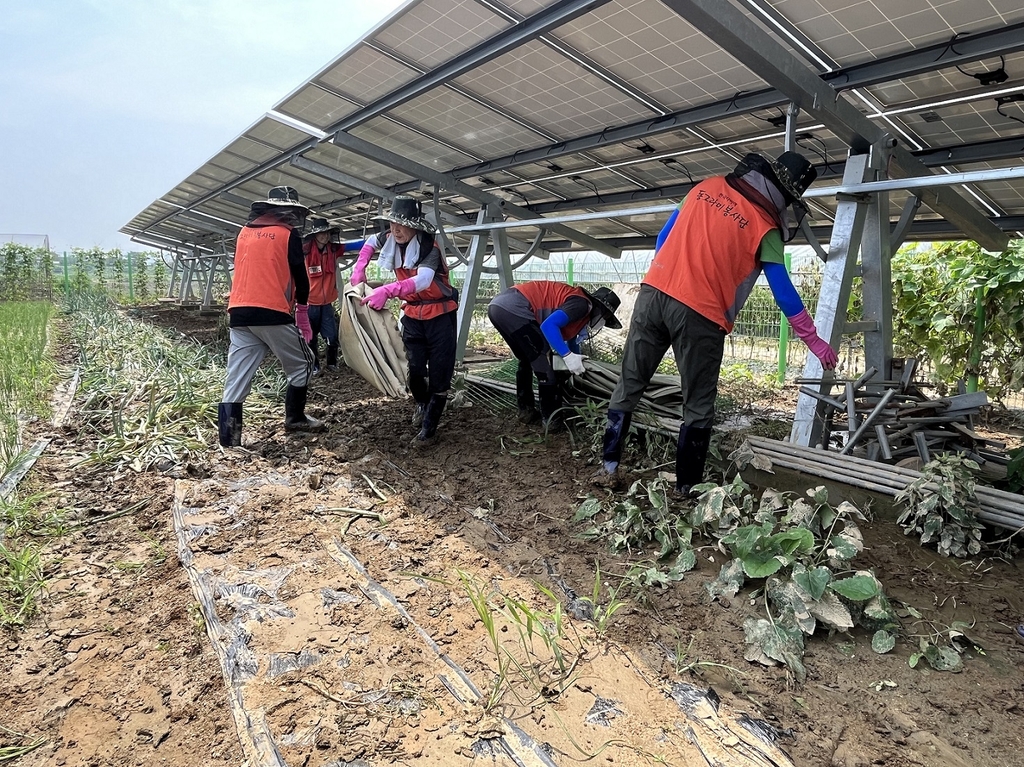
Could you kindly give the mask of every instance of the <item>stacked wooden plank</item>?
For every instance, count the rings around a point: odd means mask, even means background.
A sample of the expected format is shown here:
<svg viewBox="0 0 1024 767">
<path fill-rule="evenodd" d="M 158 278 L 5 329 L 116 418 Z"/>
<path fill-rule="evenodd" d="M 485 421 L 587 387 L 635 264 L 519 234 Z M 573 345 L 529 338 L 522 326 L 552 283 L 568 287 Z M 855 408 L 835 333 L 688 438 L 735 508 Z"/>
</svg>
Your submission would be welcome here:
<svg viewBox="0 0 1024 767">
<path fill-rule="evenodd" d="M 962 393 L 947 397 L 931 398 L 922 392 L 922 385 L 913 381 L 915 360 L 906 360 L 900 380 L 878 380 L 877 371 L 872 367 L 856 380 L 817 380 L 797 379 L 801 383 L 815 383 L 816 387 L 802 386 L 800 391 L 820 401 L 823 426 L 819 447 L 846 455 L 857 455 L 873 461 L 896 463 L 912 457 L 926 464 L 937 453 L 955 452 L 975 460 L 989 477 L 997 478 L 1005 476 L 1008 459 L 1003 452 L 1006 443 L 982 437 L 974 429 L 973 417 L 989 402 L 986 392 Z M 840 389 L 835 395 L 831 391 L 832 386 Z"/>
</svg>

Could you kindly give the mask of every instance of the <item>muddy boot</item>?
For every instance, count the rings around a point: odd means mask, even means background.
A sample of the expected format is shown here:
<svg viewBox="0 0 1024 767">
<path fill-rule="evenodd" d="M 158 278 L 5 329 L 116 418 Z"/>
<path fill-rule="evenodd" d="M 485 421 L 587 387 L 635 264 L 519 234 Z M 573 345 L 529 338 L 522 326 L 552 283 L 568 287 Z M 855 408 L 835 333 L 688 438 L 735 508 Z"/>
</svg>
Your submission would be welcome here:
<svg viewBox="0 0 1024 767">
<path fill-rule="evenodd" d="M 307 387 L 298 387 L 289 385 L 286 392 L 285 407 L 285 431 L 321 431 L 325 427 L 322 422 L 305 414 L 305 409 L 307 398 Z"/>
<path fill-rule="evenodd" d="M 531 424 L 540 420 L 541 415 L 536 408 L 533 386 L 534 373 L 531 366 L 520 359 L 516 374 L 516 393 L 518 413 L 517 418 L 522 424 Z"/>
<path fill-rule="evenodd" d="M 243 402 L 233 402 L 227 403 L 223 402 L 218 404 L 219 443 L 223 447 L 236 447 L 241 445 Z"/>
<path fill-rule="evenodd" d="M 425 416 L 430 397 L 427 380 L 421 376 L 410 375 L 408 382 L 410 392 L 414 400 L 414 409 L 411 420 L 411 424 L 417 428 L 421 427 Z"/>
<path fill-rule="evenodd" d="M 540 413 L 547 432 L 559 432 L 565 429 L 562 409 L 564 401 L 557 383 L 549 383 L 541 382 L 538 386 L 538 395 L 540 403 Z"/>
<path fill-rule="evenodd" d="M 626 483 L 625 474 L 619 466 L 625 442 L 628 435 L 633 413 L 616 410 L 608 410 L 607 421 L 604 437 L 602 456 L 602 466 L 591 479 L 591 484 L 612 489 L 621 489 Z"/>
<path fill-rule="evenodd" d="M 689 496 L 693 487 L 702 482 L 712 431 L 712 427 L 694 427 L 684 424 L 680 426 L 677 442 L 676 459 L 676 477 L 675 492 L 683 496 Z"/>
<path fill-rule="evenodd" d="M 339 343 L 328 343 L 326 351 L 326 368 L 329 373 L 337 373 L 338 369 Z"/>
<path fill-rule="evenodd" d="M 413 445 L 418 447 L 430 445 L 434 442 L 436 433 L 441 416 L 447 403 L 447 394 L 433 394 L 425 409 L 421 429 L 413 441 Z"/>
</svg>

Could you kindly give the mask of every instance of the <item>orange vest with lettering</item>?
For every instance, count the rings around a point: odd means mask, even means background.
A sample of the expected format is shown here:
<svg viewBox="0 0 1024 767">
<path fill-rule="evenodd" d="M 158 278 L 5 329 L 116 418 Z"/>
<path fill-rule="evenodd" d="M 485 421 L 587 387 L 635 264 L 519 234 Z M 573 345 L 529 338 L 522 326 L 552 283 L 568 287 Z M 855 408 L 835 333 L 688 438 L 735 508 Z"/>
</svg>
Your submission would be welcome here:
<svg viewBox="0 0 1024 767">
<path fill-rule="evenodd" d="M 538 323 L 542 323 L 571 297 L 578 296 L 591 301 L 583 289 L 559 282 L 553 281 L 532 281 L 512 286 L 526 298 L 537 319 Z M 589 314 L 580 320 L 570 323 L 560 329 L 563 340 L 570 341 L 578 335 L 589 322 Z"/>
<path fill-rule="evenodd" d="M 458 307 L 455 290 L 450 284 L 448 266 L 442 256 L 440 268 L 435 271 L 434 278 L 428 287 L 405 299 L 401 305 L 405 316 L 420 320 L 429 320 L 449 312 L 456 311 Z M 415 277 L 418 268 L 397 267 L 395 270 L 398 281 Z M 421 253 L 423 253 L 423 241 L 421 241 Z M 431 247 L 439 247 L 435 241 Z"/>
<path fill-rule="evenodd" d="M 342 251 L 342 247 L 335 243 L 328 242 L 324 249 L 320 249 L 313 236 L 303 244 L 307 274 L 310 285 L 308 304 L 321 306 L 331 304 L 338 299 L 337 280 L 337 260 Z"/>
<path fill-rule="evenodd" d="M 676 299 L 729 332 L 762 268 L 758 255 L 762 238 L 776 226 L 762 210 L 729 186 L 724 177 L 712 177 L 698 184 L 687 194 L 672 229 L 655 256 L 643 282 Z"/>
<path fill-rule="evenodd" d="M 234 259 L 234 270 L 228 308 L 243 307 L 259 307 L 290 314 L 294 297 L 294 286 L 288 262 L 288 244 L 292 229 L 284 224 L 256 227 L 244 226 L 238 236 Z"/>
</svg>

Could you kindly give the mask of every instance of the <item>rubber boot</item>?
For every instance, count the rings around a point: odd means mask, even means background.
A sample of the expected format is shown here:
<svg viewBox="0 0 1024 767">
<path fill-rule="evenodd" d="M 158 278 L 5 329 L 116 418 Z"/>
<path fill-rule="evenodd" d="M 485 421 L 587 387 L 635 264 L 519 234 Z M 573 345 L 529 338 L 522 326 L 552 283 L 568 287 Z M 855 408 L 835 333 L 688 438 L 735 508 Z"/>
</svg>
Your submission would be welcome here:
<svg viewBox="0 0 1024 767">
<path fill-rule="evenodd" d="M 329 343 L 328 341 L 326 351 L 326 368 L 328 372 L 335 373 L 339 370 L 338 369 L 339 343 Z"/>
<path fill-rule="evenodd" d="M 325 427 L 322 422 L 305 414 L 305 409 L 307 398 L 307 387 L 298 387 L 289 385 L 286 392 L 285 405 L 285 431 L 321 431 Z"/>
<path fill-rule="evenodd" d="M 516 373 L 516 395 L 518 412 L 517 416 L 520 423 L 530 424 L 540 420 L 541 416 L 536 407 L 533 386 L 534 373 L 529 363 L 520 360 Z"/>
<path fill-rule="evenodd" d="M 408 381 L 410 392 L 414 400 L 414 409 L 411 420 L 411 424 L 415 427 L 419 428 L 422 424 L 430 398 L 429 388 L 426 378 L 419 376 L 410 375 Z"/>
<path fill-rule="evenodd" d="M 540 382 L 538 386 L 538 396 L 540 404 L 540 413 L 546 428 L 550 432 L 561 431 L 564 427 L 563 415 L 560 411 L 564 403 L 558 384 L 552 383 Z"/>
<path fill-rule="evenodd" d="M 712 427 L 695 427 L 684 424 L 680 426 L 677 442 L 676 459 L 676 492 L 684 496 L 689 496 L 693 486 L 702 483 L 712 431 Z"/>
<path fill-rule="evenodd" d="M 435 441 L 435 437 L 439 422 L 447 403 L 447 393 L 432 395 L 426 407 L 421 428 L 413 441 L 414 446 L 425 446 L 431 444 Z"/>
<path fill-rule="evenodd" d="M 218 408 L 219 442 L 222 447 L 236 447 L 241 445 L 243 402 L 220 402 Z"/>
<path fill-rule="evenodd" d="M 603 441 L 602 466 L 591 479 L 591 484 L 612 489 L 619 489 L 624 486 L 626 480 L 624 472 L 619 467 L 625 442 L 628 436 L 633 413 L 619 410 L 609 410 L 607 416 L 607 422 Z"/>
</svg>

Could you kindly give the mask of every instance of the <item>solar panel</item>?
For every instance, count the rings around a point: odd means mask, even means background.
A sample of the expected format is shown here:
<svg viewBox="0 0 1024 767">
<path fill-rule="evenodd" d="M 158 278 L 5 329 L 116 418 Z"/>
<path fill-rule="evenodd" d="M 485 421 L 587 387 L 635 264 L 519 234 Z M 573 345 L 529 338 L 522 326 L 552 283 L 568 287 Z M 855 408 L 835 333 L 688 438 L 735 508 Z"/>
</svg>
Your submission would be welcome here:
<svg viewBox="0 0 1024 767">
<path fill-rule="evenodd" d="M 163 232 L 198 237 L 217 234 L 192 221 L 183 227 L 174 222 L 187 208 L 241 222 L 247 213 L 246 201 L 264 198 L 268 185 L 288 183 L 325 212 L 355 221 L 377 202 L 380 190 L 429 196 L 434 189 L 417 178 L 417 167 L 448 175 L 442 194 L 472 219 L 483 199 L 451 187 L 451 178 L 544 215 L 645 205 L 651 200 L 679 199 L 689 181 L 728 171 L 746 151 L 779 152 L 784 147 L 787 97 L 696 24 L 660 0 L 593 2 L 570 0 L 499 2 L 492 0 L 420 0 L 407 5 L 271 108 L 285 118 L 268 113 L 125 226 L 125 233 Z M 828 82 L 837 94 L 937 170 L 1019 167 L 1007 140 L 1022 133 L 1024 81 L 1024 9 L 1017 0 L 897 0 L 851 3 L 845 0 L 737 0 L 746 15 Z M 816 163 L 822 182 L 841 175 L 849 144 L 805 110 L 796 120 L 795 146 Z M 1024 182 L 1018 179 L 974 184 L 964 203 L 990 215 L 1024 215 Z M 402 168 L 342 148 L 318 137 L 342 124 L 351 134 L 408 161 Z M 578 231 L 619 238 L 637 237 L 636 226 L 614 220 L 578 224 Z M 815 220 L 828 225 L 835 201 L 814 202 Z M 892 194 L 889 203 L 895 220 L 906 194 Z M 297 168 L 295 157 L 315 164 Z M 944 155 L 960 162 L 942 166 Z"/>
</svg>

